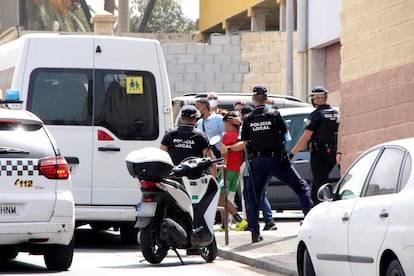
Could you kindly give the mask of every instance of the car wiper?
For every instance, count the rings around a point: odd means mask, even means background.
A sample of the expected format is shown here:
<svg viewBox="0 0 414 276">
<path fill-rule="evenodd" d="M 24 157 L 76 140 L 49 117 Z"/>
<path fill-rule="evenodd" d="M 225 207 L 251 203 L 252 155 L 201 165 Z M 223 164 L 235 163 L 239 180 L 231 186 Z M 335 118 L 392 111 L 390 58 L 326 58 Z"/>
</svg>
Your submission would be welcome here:
<svg viewBox="0 0 414 276">
<path fill-rule="evenodd" d="M 9 153 L 16 153 L 29 154 L 29 152 L 24 150 L 12 148 L 4 147 L 0 147 L 0 154 Z"/>
</svg>

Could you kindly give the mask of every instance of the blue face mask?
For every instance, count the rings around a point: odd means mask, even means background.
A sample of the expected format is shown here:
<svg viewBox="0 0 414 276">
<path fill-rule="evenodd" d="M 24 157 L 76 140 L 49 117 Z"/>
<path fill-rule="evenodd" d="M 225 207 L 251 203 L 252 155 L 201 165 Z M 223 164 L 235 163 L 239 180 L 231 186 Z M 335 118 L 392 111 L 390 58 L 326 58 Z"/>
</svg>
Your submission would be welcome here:
<svg viewBox="0 0 414 276">
<path fill-rule="evenodd" d="M 268 109 L 272 109 L 273 108 L 272 104 L 265 104 L 265 108 Z"/>
</svg>

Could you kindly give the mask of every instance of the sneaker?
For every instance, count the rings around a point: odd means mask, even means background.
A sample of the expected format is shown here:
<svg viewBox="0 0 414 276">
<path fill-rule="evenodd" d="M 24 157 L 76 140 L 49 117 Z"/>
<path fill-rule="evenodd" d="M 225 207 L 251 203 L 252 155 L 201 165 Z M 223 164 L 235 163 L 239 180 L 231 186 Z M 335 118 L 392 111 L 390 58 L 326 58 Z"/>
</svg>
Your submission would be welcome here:
<svg viewBox="0 0 414 276">
<path fill-rule="evenodd" d="M 247 221 L 243 219 L 242 221 L 238 222 L 236 222 L 236 226 L 235 231 L 244 231 L 247 227 L 248 226 L 248 222 Z"/>
<path fill-rule="evenodd" d="M 268 222 L 270 223 L 266 223 L 263 229 L 265 231 L 277 230 L 278 229 L 275 223 L 273 222 Z"/>
<path fill-rule="evenodd" d="M 225 229 L 224 225 L 221 225 L 218 230 L 220 232 L 224 232 L 225 230 Z"/>
<path fill-rule="evenodd" d="M 252 243 L 256 243 L 264 240 L 263 239 L 263 238 L 260 234 L 252 233 Z"/>
</svg>

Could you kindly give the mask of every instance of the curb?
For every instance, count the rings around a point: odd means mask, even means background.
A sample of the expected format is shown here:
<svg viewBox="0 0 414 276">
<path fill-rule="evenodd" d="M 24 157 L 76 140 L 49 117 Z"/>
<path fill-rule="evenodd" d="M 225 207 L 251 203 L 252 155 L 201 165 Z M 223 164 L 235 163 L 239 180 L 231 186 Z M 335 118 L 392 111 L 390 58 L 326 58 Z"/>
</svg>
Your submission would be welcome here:
<svg viewBox="0 0 414 276">
<path fill-rule="evenodd" d="M 297 276 L 297 272 L 294 269 L 274 260 L 270 261 L 266 260 L 266 257 L 256 259 L 240 254 L 230 251 L 225 250 L 218 248 L 217 255 L 223 258 L 231 260 L 251 266 L 266 270 L 272 272 L 277 272 L 289 276 Z"/>
</svg>

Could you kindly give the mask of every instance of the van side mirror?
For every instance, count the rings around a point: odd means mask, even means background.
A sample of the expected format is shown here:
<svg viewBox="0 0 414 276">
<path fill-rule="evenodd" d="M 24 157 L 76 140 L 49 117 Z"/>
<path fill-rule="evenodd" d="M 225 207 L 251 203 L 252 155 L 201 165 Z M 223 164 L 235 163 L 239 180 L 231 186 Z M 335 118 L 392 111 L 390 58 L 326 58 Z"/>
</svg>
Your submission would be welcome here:
<svg viewBox="0 0 414 276">
<path fill-rule="evenodd" d="M 332 201 L 334 197 L 333 188 L 332 183 L 327 183 L 323 185 L 319 188 L 317 195 L 317 198 L 321 201 Z"/>
</svg>

